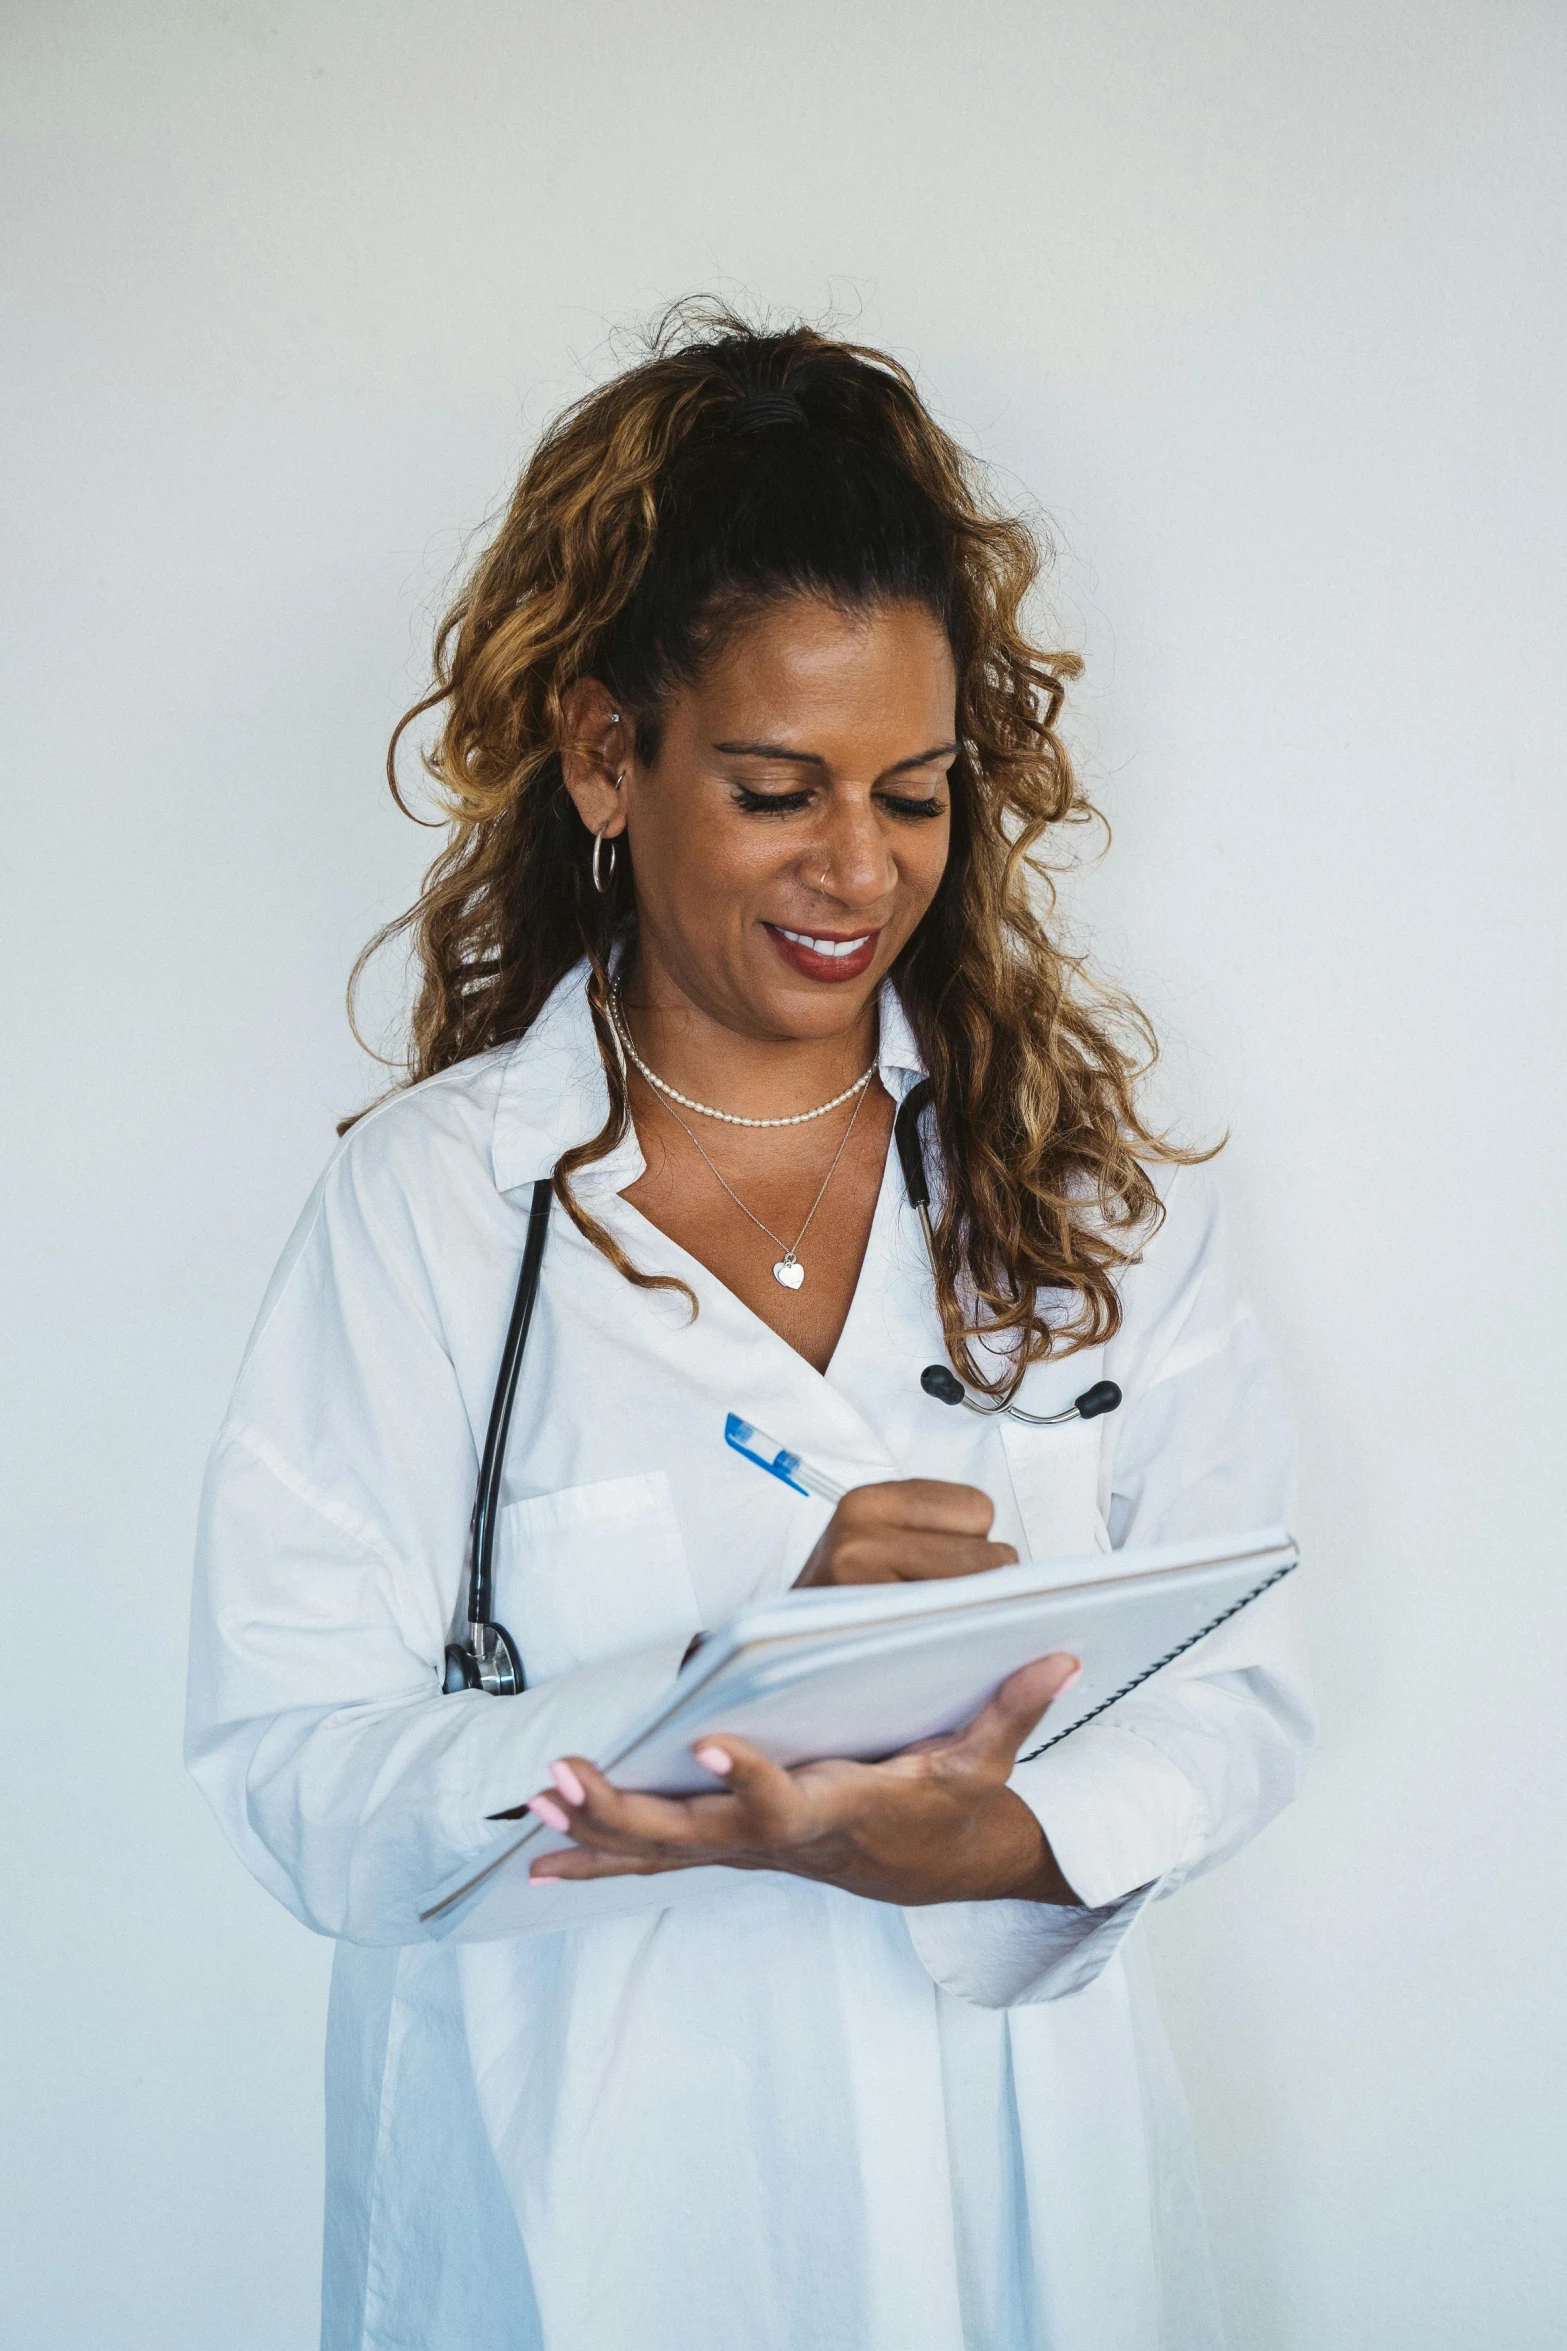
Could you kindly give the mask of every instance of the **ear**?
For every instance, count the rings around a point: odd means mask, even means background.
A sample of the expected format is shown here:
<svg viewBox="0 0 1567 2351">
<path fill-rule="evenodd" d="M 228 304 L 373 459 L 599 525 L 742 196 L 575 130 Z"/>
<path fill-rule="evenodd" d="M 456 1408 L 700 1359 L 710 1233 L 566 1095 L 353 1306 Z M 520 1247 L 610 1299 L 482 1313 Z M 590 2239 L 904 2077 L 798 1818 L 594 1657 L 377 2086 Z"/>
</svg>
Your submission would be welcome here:
<svg viewBox="0 0 1567 2351">
<path fill-rule="evenodd" d="M 622 783 L 632 756 L 632 729 L 605 687 L 595 679 L 583 679 L 568 688 L 562 702 L 565 730 L 561 754 L 563 778 L 568 792 L 588 831 L 612 839 L 624 830 L 626 821 Z"/>
</svg>

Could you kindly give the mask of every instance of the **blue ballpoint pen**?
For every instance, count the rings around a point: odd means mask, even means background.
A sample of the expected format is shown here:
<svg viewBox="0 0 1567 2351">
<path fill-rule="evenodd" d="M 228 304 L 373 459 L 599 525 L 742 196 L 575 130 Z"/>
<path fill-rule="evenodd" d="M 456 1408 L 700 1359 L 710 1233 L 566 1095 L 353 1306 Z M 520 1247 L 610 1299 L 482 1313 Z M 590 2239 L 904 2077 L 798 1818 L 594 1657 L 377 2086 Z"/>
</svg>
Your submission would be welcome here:
<svg viewBox="0 0 1567 2351">
<path fill-rule="evenodd" d="M 781 1445 L 772 1435 L 732 1411 L 726 1416 L 725 1441 L 730 1447 L 759 1468 L 797 1492 L 838 1503 L 847 1489 L 808 1464 L 798 1453 Z"/>
</svg>

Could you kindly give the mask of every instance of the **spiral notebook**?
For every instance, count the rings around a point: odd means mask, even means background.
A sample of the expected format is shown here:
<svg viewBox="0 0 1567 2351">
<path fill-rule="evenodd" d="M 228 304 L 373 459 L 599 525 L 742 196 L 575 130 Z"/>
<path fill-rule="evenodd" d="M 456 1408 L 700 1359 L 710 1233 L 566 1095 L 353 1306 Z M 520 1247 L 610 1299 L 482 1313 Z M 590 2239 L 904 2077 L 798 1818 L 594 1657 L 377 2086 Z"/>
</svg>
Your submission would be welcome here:
<svg viewBox="0 0 1567 2351">
<path fill-rule="evenodd" d="M 1271 1528 L 1243 1536 L 1013 1566 L 959 1579 L 801 1591 L 742 1607 L 716 1629 L 653 1708 L 593 1760 L 622 1787 L 674 1795 L 713 1790 L 715 1783 L 691 1754 L 702 1735 L 722 1731 L 745 1737 L 784 1767 L 832 1755 L 874 1761 L 924 1738 L 961 1728 L 1017 1666 L 1056 1650 L 1081 1658 L 1082 1676 L 1041 1720 L 1021 1759 L 1040 1755 L 1153 1677 L 1289 1574 L 1299 1562 L 1295 1545 L 1282 1529 Z M 512 1825 L 500 1850 L 429 1891 L 420 1919 L 438 1937 L 463 1920 L 485 1938 L 581 1925 L 709 1892 L 735 1873 L 707 1868 L 658 1877 L 533 1886 L 526 1875 L 533 1859 L 568 1842 L 533 1818 Z"/>
</svg>

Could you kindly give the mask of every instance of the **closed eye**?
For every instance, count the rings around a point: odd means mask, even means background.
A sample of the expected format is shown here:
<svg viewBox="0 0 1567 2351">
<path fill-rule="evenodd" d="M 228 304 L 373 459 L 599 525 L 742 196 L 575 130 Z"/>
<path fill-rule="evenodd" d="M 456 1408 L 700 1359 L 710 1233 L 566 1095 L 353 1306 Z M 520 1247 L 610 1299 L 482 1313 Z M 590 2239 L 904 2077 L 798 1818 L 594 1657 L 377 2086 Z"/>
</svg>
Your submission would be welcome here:
<svg viewBox="0 0 1567 2351">
<path fill-rule="evenodd" d="M 785 817 L 802 812 L 810 806 L 814 795 L 809 788 L 783 792 L 765 792 L 737 783 L 732 786 L 735 805 L 741 814 Z M 916 796 L 886 790 L 875 796 L 882 808 L 899 820 L 916 821 L 937 818 L 943 813 L 945 804 L 939 795 Z"/>
<path fill-rule="evenodd" d="M 762 792 L 737 784 L 734 788 L 736 807 L 744 814 L 770 814 L 783 816 L 801 812 L 810 805 L 812 795 L 808 789 L 775 794 Z"/>
</svg>

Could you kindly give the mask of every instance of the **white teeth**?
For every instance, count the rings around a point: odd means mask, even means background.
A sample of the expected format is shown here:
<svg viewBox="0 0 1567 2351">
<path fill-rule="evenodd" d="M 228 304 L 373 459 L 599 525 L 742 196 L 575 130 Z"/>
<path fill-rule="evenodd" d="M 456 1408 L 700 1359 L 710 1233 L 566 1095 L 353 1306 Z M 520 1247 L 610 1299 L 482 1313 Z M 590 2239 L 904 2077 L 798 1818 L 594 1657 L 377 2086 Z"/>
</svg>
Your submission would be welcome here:
<svg viewBox="0 0 1567 2351">
<path fill-rule="evenodd" d="M 782 936 L 825 958 L 842 959 L 860 951 L 872 935 L 868 933 L 852 940 L 833 940 L 819 939 L 778 926 Z"/>
</svg>

